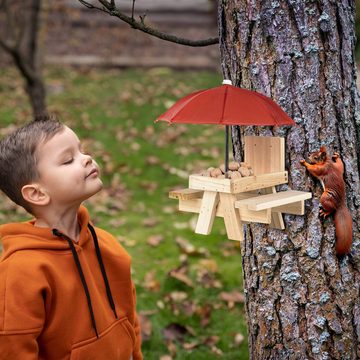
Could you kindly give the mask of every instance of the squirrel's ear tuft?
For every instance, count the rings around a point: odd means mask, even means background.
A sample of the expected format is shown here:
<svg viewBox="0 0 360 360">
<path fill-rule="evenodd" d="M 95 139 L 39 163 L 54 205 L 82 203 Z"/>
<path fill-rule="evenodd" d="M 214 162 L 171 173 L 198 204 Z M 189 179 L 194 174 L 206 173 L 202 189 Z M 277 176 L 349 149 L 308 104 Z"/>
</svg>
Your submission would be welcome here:
<svg viewBox="0 0 360 360">
<path fill-rule="evenodd" d="M 327 154 L 326 148 L 325 146 L 321 146 L 320 149 L 320 158 L 324 161 L 326 160 Z"/>
</svg>

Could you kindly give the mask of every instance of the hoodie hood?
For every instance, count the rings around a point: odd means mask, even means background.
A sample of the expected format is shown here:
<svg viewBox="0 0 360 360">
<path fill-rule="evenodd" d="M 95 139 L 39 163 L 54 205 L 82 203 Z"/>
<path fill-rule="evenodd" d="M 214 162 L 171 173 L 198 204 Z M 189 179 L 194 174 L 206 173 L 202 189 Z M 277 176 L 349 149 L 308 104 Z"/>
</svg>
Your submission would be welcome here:
<svg viewBox="0 0 360 360">
<path fill-rule="evenodd" d="M 69 245 L 67 241 L 59 237 L 54 235 L 52 229 L 39 227 L 34 226 L 36 220 L 30 220 L 30 221 L 18 223 L 11 223 L 0 226 L 0 237 L 3 244 L 3 248 L 2 261 L 9 257 L 18 250 L 33 249 L 64 250 L 69 250 Z M 83 206 L 80 206 L 78 213 L 78 220 L 80 227 L 79 241 L 78 244 L 83 245 L 91 238 L 88 230 L 89 216 L 87 209 Z"/>
</svg>

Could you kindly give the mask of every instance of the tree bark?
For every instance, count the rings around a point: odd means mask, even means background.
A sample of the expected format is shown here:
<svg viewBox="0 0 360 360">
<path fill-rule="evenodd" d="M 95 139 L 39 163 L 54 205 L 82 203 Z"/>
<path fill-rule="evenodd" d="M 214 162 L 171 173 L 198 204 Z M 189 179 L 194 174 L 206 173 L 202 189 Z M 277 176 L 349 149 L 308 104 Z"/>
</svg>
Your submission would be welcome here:
<svg viewBox="0 0 360 360">
<path fill-rule="evenodd" d="M 286 230 L 276 230 L 260 224 L 247 225 L 245 240 L 241 243 L 250 353 L 252 359 L 360 359 L 360 271 L 359 148 L 359 106 L 354 55 L 355 36 L 354 31 L 355 1 L 236 0 L 219 0 L 219 26 L 221 61 L 224 78 L 230 78 L 234 85 L 263 93 L 276 101 L 296 122 L 298 126 L 281 128 L 233 127 L 232 132 L 234 155 L 238 161 L 242 155 L 242 141 L 244 134 L 284 136 L 286 143 L 286 166 L 289 173 L 289 187 L 293 189 L 311 191 L 314 197 L 306 202 L 306 216 L 284 215 Z M 347 190 L 347 204 L 353 218 L 353 247 L 350 255 L 338 260 L 335 254 L 335 231 L 332 217 L 324 222 L 319 219 L 319 201 L 322 191 L 320 183 L 309 175 L 299 163 L 308 153 L 319 149 L 321 145 L 326 145 L 330 153 L 338 151 L 345 165 L 345 179 Z"/>
</svg>

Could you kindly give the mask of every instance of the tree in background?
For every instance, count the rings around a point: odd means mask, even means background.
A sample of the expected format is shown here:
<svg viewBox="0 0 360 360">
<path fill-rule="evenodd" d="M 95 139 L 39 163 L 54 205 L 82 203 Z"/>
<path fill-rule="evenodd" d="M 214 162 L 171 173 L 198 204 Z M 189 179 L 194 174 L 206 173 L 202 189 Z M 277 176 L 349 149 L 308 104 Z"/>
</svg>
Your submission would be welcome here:
<svg viewBox="0 0 360 360">
<path fill-rule="evenodd" d="M 261 128 L 232 129 L 236 150 L 240 149 L 244 134 L 269 135 L 279 135 L 286 138 L 286 160 L 289 173 L 289 184 L 291 188 L 311 191 L 314 195 L 312 200 L 307 201 L 306 215 L 302 217 L 286 216 L 286 231 L 273 230 L 261 225 L 251 225 L 247 228 L 245 241 L 242 245 L 244 278 L 246 291 L 250 350 L 253 359 L 358 359 L 360 355 L 360 274 L 359 151 L 359 100 L 356 85 L 356 71 L 354 54 L 355 40 L 355 1 L 268 1 L 258 2 L 232 1 L 220 1 L 219 18 L 221 61 L 224 77 L 232 79 L 235 85 L 258 91 L 274 99 L 296 122 L 298 126 L 291 129 Z M 334 249 L 335 235 L 333 220 L 319 221 L 319 199 L 323 190 L 318 181 L 308 175 L 298 162 L 310 152 L 319 150 L 320 145 L 326 145 L 330 152 L 339 151 L 344 162 L 347 193 L 347 203 L 353 218 L 353 247 L 350 255 L 340 259 L 336 258 Z"/>
<path fill-rule="evenodd" d="M 314 198 L 308 202 L 305 217 L 285 216 L 286 231 L 270 229 L 265 225 L 255 224 L 247 226 L 245 240 L 242 245 L 244 283 L 251 359 L 356 359 L 360 357 L 360 271 L 359 154 L 359 109 L 354 52 L 355 42 L 355 1 L 320 1 L 266 0 L 262 1 L 220 0 L 218 9 L 221 61 L 224 78 L 231 79 L 234 85 L 260 92 L 274 99 L 299 125 L 291 129 L 263 127 L 233 128 L 232 133 L 235 157 L 239 160 L 242 154 L 243 135 L 248 134 L 282 136 L 286 138 L 286 155 L 290 187 L 313 192 Z M 347 187 L 347 203 L 353 217 L 353 246 L 350 254 L 340 259 L 335 256 L 335 232 L 332 220 L 319 221 L 319 199 L 322 192 L 319 182 L 310 177 L 299 163 L 310 152 L 319 149 L 320 145 L 326 145 L 331 152 L 339 151 L 345 164 L 345 179 Z M 159 34 L 146 25 L 144 16 L 139 19 L 123 14 L 116 6 L 115 1 L 100 0 L 94 3 L 80 0 L 85 6 L 103 11 L 124 21 L 134 28 L 169 41 L 195 46 L 196 44 Z M 201 41 L 208 44 L 217 43 L 216 39 Z"/>
<path fill-rule="evenodd" d="M 33 112 L 35 117 L 46 113 L 46 93 L 42 75 L 42 70 L 40 62 L 39 45 L 38 47 L 40 26 L 41 0 L 30 0 L 26 1 L 12 0 L 0 0 L 0 22 L 1 26 L 0 39 L 0 47 L 10 55 L 25 81 L 25 89 L 29 97 Z"/>
</svg>

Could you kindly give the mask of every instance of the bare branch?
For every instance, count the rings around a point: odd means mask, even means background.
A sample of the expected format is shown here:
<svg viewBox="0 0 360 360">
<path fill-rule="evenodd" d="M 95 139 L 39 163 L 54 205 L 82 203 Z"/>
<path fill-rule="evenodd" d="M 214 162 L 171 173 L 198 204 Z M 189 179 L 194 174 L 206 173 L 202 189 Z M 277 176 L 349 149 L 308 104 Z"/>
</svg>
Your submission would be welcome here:
<svg viewBox="0 0 360 360">
<path fill-rule="evenodd" d="M 146 25 L 144 21 L 145 16 L 140 16 L 140 21 L 136 21 L 133 16 L 129 17 L 119 10 L 115 5 L 114 1 L 108 2 L 105 0 L 98 0 L 102 7 L 95 6 L 87 1 L 83 0 L 77 0 L 82 4 L 88 8 L 92 9 L 96 9 L 100 11 L 104 12 L 112 16 L 116 17 L 130 25 L 131 27 L 163 40 L 183 45 L 195 47 L 200 47 L 218 44 L 219 40 L 219 37 L 200 40 L 194 40 L 178 37 L 174 35 L 168 34 L 158 30 Z M 133 7 L 135 2 L 133 1 Z"/>
<path fill-rule="evenodd" d="M 132 7 L 132 15 L 131 18 L 133 22 L 134 20 L 134 16 L 135 4 L 135 0 L 133 0 Z"/>
</svg>

